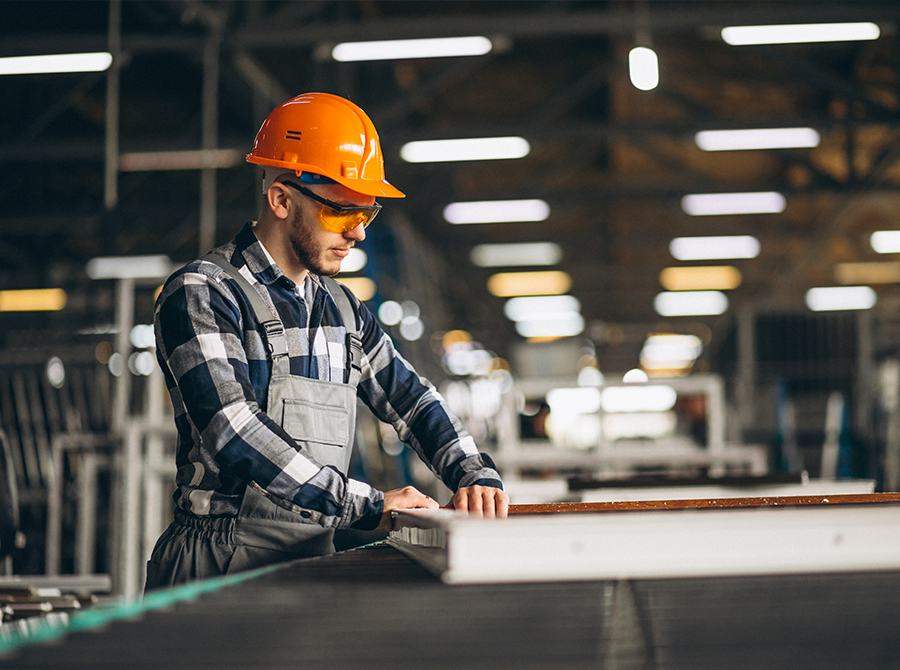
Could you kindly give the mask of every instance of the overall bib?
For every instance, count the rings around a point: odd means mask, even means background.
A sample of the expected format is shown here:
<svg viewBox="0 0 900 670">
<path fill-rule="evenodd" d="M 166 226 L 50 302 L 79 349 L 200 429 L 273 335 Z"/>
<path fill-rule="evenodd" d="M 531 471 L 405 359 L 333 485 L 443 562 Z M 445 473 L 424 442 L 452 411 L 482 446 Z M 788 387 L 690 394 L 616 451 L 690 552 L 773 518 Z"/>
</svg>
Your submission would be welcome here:
<svg viewBox="0 0 900 670">
<path fill-rule="evenodd" d="M 176 509 L 174 521 L 159 538 L 147 566 L 146 590 L 249 569 L 287 560 L 333 553 L 334 529 L 319 526 L 321 513 L 271 495 L 260 485 L 252 481 L 247 484 L 237 516 L 202 516 Z M 274 309 L 265 302 L 254 287 L 222 256 L 211 253 L 202 258 L 221 267 L 241 287 L 265 333 L 265 341 L 271 356 L 272 370 L 265 411 L 272 420 L 277 421 L 298 444 L 302 453 L 323 466 L 329 464 L 347 476 L 354 439 L 356 412 L 356 388 L 360 378 L 362 348 L 356 325 L 356 313 L 347 294 L 333 279 L 322 277 L 323 284 L 336 303 L 347 331 L 348 378 L 346 383 L 326 382 L 291 374 L 284 326 Z"/>
</svg>

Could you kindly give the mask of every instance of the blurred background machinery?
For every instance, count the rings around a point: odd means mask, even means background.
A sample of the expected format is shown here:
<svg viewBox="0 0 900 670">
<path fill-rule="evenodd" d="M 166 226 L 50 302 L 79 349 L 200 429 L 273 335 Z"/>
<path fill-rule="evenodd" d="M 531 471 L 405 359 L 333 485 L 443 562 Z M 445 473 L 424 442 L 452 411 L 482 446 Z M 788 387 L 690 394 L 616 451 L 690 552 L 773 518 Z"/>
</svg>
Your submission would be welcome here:
<svg viewBox="0 0 900 670">
<path fill-rule="evenodd" d="M 174 429 L 153 349 L 153 303 L 158 286 L 173 269 L 229 238 L 255 214 L 257 175 L 242 159 L 259 124 L 273 105 L 301 91 L 324 90 L 350 97 L 371 114 L 385 147 L 388 175 L 411 197 L 388 205 L 340 276 L 367 303 L 410 361 L 435 383 L 484 449 L 491 451 L 519 502 L 688 495 L 700 485 L 718 492 L 896 490 L 900 484 L 900 265 L 899 6 L 882 2 L 498 2 L 282 1 L 112 0 L 105 2 L 7 2 L 0 9 L 6 29 L 0 39 L 0 163 L 0 420 L 12 513 L 2 535 L 8 574 L 108 576 L 113 593 L 136 596 L 149 548 L 170 515 Z M 354 474 L 383 489 L 413 483 L 439 498 L 448 496 L 387 427 L 364 415 L 358 424 Z"/>
</svg>

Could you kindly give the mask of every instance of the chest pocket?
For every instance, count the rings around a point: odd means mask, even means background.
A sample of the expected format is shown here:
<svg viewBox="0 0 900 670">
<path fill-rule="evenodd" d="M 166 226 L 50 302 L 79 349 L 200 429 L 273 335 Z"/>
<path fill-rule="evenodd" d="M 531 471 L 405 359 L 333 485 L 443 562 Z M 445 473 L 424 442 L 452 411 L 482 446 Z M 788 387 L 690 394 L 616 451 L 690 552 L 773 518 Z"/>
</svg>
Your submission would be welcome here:
<svg viewBox="0 0 900 670">
<path fill-rule="evenodd" d="M 302 452 L 321 464 L 333 466 L 346 474 L 351 454 L 355 424 L 356 394 L 353 388 L 345 385 L 291 376 L 273 381 L 270 387 L 270 395 L 275 389 L 275 400 L 279 405 L 281 424 L 285 431 L 299 443 Z"/>
</svg>

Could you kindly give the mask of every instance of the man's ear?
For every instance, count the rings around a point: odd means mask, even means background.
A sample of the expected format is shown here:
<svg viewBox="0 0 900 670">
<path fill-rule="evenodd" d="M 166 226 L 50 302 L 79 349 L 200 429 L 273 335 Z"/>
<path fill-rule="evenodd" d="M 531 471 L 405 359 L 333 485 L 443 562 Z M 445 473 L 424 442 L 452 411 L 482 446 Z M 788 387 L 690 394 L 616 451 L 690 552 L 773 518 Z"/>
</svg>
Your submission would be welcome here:
<svg viewBox="0 0 900 670">
<path fill-rule="evenodd" d="M 277 181 L 269 186 L 266 192 L 266 199 L 268 207 L 275 217 L 282 220 L 286 220 L 289 216 L 292 208 L 294 204 L 291 200 L 287 187 Z"/>
</svg>

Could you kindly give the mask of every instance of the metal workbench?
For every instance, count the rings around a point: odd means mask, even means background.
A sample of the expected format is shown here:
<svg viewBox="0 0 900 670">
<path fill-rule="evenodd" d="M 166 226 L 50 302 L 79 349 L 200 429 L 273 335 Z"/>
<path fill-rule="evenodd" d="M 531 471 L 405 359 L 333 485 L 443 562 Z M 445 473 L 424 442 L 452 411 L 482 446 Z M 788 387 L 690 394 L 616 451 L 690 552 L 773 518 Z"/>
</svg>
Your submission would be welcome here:
<svg viewBox="0 0 900 670">
<path fill-rule="evenodd" d="M 205 594 L 139 616 L 57 638 L 52 644 L 23 646 L 0 661 L 0 667 L 31 668 L 296 668 L 300 667 L 433 668 L 741 667 L 754 668 L 896 667 L 900 658 L 900 573 L 860 573 L 832 575 L 446 586 L 389 546 L 377 545 L 261 571 L 238 583 L 222 583 Z"/>
</svg>

